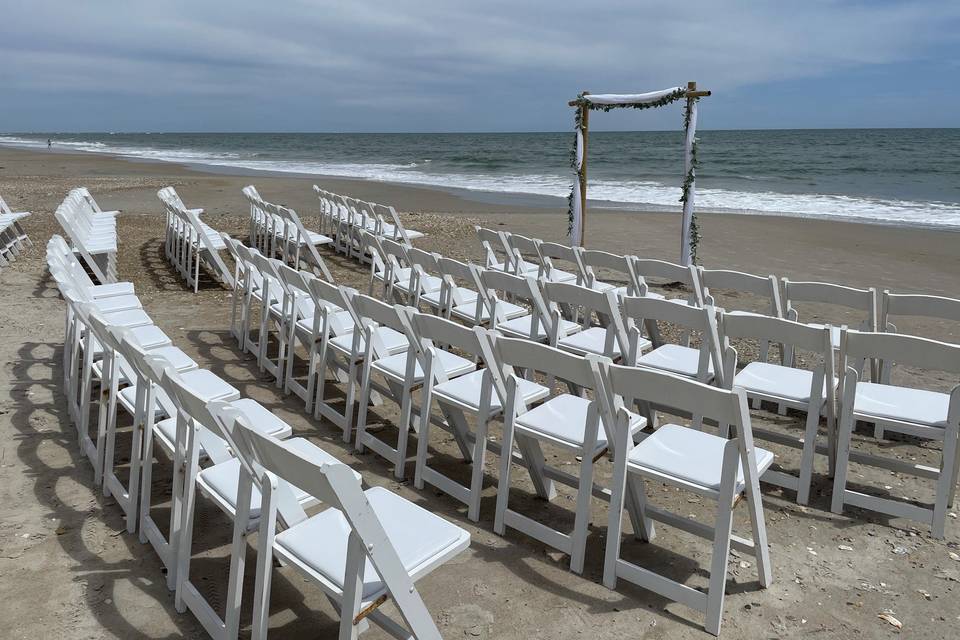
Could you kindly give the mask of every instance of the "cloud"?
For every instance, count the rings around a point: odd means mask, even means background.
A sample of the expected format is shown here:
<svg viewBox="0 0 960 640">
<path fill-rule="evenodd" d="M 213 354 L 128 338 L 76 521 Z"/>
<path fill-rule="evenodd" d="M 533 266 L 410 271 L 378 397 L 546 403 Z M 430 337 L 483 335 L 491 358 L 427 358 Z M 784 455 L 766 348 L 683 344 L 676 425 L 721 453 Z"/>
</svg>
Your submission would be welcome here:
<svg viewBox="0 0 960 640">
<path fill-rule="evenodd" d="M 111 108 L 140 108 L 147 129 L 159 106 L 177 105 L 182 126 L 205 120 L 219 107 L 226 127 L 244 129 L 509 128 L 509 121 L 538 128 L 567 127 L 566 100 L 583 88 L 599 91 L 639 91 L 660 88 L 695 79 L 721 94 L 740 95 L 743 90 L 775 82 L 827 78 L 867 68 L 925 60 L 935 48 L 948 50 L 955 61 L 960 23 L 960 4 L 953 0 L 843 2 L 838 0 L 726 2 L 692 0 L 682 3 L 606 0 L 585 3 L 485 0 L 461 3 L 438 0 L 355 1 L 289 0 L 283 2 L 155 0 L 147 4 L 113 0 L 71 4 L 44 0 L 17 4 L 7 0 L 0 26 L 0 83 L 5 93 L 30 102 L 54 95 L 83 97 L 86 103 L 101 94 L 105 110 L 89 114 L 70 114 L 70 120 L 92 128 L 110 117 Z M 270 104 L 285 111 L 272 123 L 262 121 Z"/>
</svg>

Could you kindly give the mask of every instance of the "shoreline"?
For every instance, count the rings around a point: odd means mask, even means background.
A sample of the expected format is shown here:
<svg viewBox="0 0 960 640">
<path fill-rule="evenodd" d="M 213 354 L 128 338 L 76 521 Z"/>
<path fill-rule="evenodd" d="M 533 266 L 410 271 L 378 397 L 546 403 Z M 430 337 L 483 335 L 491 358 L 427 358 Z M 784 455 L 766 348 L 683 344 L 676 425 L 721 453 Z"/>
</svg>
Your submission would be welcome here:
<svg viewBox="0 0 960 640">
<path fill-rule="evenodd" d="M 51 150 L 6 142 L 0 142 L 0 149 L 10 149 L 30 153 L 97 157 L 137 164 L 167 165 L 202 174 L 237 177 L 289 178 L 328 183 L 355 183 L 379 185 L 390 188 L 419 190 L 444 194 L 479 205 L 547 211 L 554 211 L 559 208 L 566 209 L 566 197 L 511 191 L 493 191 L 452 186 L 384 180 L 370 178 L 251 168 L 208 163 L 149 158 L 106 151 L 74 150 L 55 147 Z M 817 215 L 744 209 L 696 208 L 697 215 L 728 216 L 801 220 L 935 231 L 960 233 L 960 225 L 944 225 L 932 223 L 906 222 L 890 220 L 875 220 L 863 217 L 834 215 Z M 681 212 L 679 207 L 675 210 L 660 205 L 593 200 L 589 200 L 588 212 L 659 214 L 678 217 Z"/>
</svg>

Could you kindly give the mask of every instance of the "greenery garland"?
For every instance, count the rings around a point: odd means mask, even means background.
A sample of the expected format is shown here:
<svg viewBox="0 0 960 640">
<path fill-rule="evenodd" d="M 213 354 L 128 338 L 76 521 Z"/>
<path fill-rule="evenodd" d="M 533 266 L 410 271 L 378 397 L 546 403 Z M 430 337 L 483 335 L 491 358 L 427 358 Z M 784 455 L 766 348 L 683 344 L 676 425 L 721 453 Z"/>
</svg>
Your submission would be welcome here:
<svg viewBox="0 0 960 640">
<path fill-rule="evenodd" d="M 693 187 L 698 163 L 698 140 L 694 137 L 691 147 L 690 165 L 682 183 L 682 193 L 679 200 L 682 206 L 686 203 Z M 699 231 L 695 209 L 691 209 L 690 226 L 690 251 L 691 263 L 697 264 L 697 252 L 701 235 Z M 692 105 L 700 99 L 695 98 L 688 102 L 684 109 L 684 132 L 689 130 L 692 114 Z"/>
<path fill-rule="evenodd" d="M 592 104 L 582 92 L 576 96 L 574 114 L 575 132 L 570 157 L 570 164 L 576 174 L 576 179 L 578 183 L 582 181 L 582 169 L 577 166 L 577 138 L 576 133 L 582 129 L 582 107 L 592 110 L 607 112 L 619 108 L 646 109 L 663 107 L 686 98 L 687 90 L 682 88 L 678 89 L 653 101 L 644 103 L 608 104 Z M 697 165 L 697 142 L 694 138 L 691 155 L 691 164 L 682 184 L 682 194 L 680 198 L 680 203 L 685 203 L 695 178 L 695 169 Z M 694 213 L 691 220 L 690 239 L 692 261 L 696 263 L 696 252 L 700 237 L 696 221 L 696 217 Z M 575 185 L 572 185 L 568 197 L 568 235 L 572 234 L 574 223 L 574 199 Z M 689 129 L 691 118 L 690 106 L 693 102 L 688 102 L 684 110 L 684 132 Z"/>
</svg>

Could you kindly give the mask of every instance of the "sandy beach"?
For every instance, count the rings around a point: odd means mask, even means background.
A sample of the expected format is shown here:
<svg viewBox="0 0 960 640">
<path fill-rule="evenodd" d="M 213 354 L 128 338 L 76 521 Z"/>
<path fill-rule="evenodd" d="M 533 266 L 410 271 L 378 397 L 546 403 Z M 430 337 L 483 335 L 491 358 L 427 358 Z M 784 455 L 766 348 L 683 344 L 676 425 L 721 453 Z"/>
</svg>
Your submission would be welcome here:
<svg viewBox="0 0 960 640">
<path fill-rule="evenodd" d="M 6 621 L 4 637 L 207 637 L 192 615 L 176 613 L 152 549 L 123 532 L 120 508 L 92 488 L 92 470 L 77 448 L 75 429 L 68 423 L 62 387 L 63 303 L 45 269 L 44 244 L 60 228 L 52 213 L 70 188 L 86 185 L 103 208 L 119 210 L 119 277 L 131 281 L 153 320 L 189 355 L 290 422 L 296 434 L 310 438 L 362 473 L 367 484 L 385 486 L 471 531 L 473 544 L 458 560 L 418 583 L 426 603 L 446 638 L 705 638 L 699 614 L 625 583 L 612 592 L 601 585 L 607 507 L 596 501 L 584 576 L 570 574 L 567 557 L 513 531 L 498 537 L 492 527 L 497 458 L 491 455 L 481 523 L 471 523 L 460 504 L 447 496 L 393 482 L 389 465 L 375 455 L 354 455 L 331 424 L 308 418 L 296 396 L 283 396 L 229 335 L 229 293 L 210 279 L 193 295 L 163 256 L 164 217 L 155 191 L 169 184 L 215 228 L 246 239 L 248 212 L 240 188 L 252 182 L 266 199 L 294 207 L 310 228 L 316 228 L 318 207 L 310 185 L 396 206 L 407 226 L 429 234 L 416 245 L 458 258 L 481 258 L 472 225 L 499 226 L 533 237 L 563 241 L 567 223 L 564 209 L 509 203 L 460 192 L 355 180 L 200 170 L 194 167 L 103 156 L 0 148 L 0 193 L 13 209 L 33 212 L 24 225 L 35 245 L 30 253 L 0 273 L 0 559 L 0 618 Z M 890 610 L 903 624 L 903 637 L 930 639 L 954 637 L 960 620 L 960 523 L 951 512 L 945 541 L 932 539 L 926 526 L 851 509 L 844 515 L 831 514 L 825 461 L 819 459 L 809 508 L 796 506 L 793 493 L 763 485 L 764 501 L 775 581 L 768 590 L 759 590 L 752 557 L 733 557 L 724 618 L 725 637 L 883 638 L 898 631 L 877 615 Z M 960 297 L 960 235 L 948 231 L 769 216 L 700 214 L 700 260 L 705 266 L 890 290 Z M 586 239 L 587 247 L 676 261 L 679 251 L 678 214 L 590 210 Z M 285 568 L 274 579 L 271 626 L 274 637 L 325 637 L 335 632 L 337 619 L 323 596 Z M 213 505 L 200 501 L 194 568 L 212 602 L 222 605 L 231 524 Z M 649 549 L 632 543 L 634 559 L 696 586 L 706 584 L 700 565 L 710 550 L 703 542 L 666 528 Z M 933 485 L 908 476 L 856 468 L 855 480 L 881 486 L 892 495 L 929 501 Z M 558 524 L 573 522 L 569 491 L 549 506 L 533 498 L 525 477 L 516 474 L 516 505 Z M 707 523 L 713 513 L 688 495 L 658 487 L 654 500 Z M 930 463 L 938 458 L 939 446 L 888 441 L 883 454 Z M 366 271 L 327 250 L 323 254 L 338 281 L 365 288 Z M 960 342 L 960 326 L 914 320 L 900 330 Z M 450 473 L 465 475 L 452 443 L 438 441 L 436 449 Z M 802 428 L 802 414 L 757 416 L 783 428 Z M 800 453 L 773 447 L 786 468 L 795 469 Z M 246 627 L 254 578 L 248 571 L 244 620 Z M 613 465 L 601 461 L 598 480 L 608 479 Z M 163 461 L 154 476 L 169 477 L 169 462 Z M 746 529 L 746 513 L 740 509 L 734 526 Z M 166 502 L 157 482 L 154 495 L 162 510 Z M 378 422 L 390 423 L 391 409 L 377 413 Z M 365 637 L 386 637 L 377 629 Z"/>
</svg>

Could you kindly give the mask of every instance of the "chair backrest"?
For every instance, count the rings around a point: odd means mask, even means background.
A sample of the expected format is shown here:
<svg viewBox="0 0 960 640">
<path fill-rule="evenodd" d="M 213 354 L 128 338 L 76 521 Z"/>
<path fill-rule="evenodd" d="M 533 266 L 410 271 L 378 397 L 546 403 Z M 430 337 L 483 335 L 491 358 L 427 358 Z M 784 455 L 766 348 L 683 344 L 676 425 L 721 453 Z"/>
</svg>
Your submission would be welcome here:
<svg viewBox="0 0 960 640">
<path fill-rule="evenodd" d="M 338 309 L 347 312 L 350 319 L 348 324 L 342 314 L 329 314 L 329 329 L 336 335 L 342 335 L 348 333 L 362 326 L 360 318 L 354 309 L 350 299 L 357 293 L 341 285 L 335 285 L 318 278 L 307 279 L 307 287 L 316 309 L 322 318 L 330 311 Z"/>
<path fill-rule="evenodd" d="M 548 307 L 542 297 L 535 278 L 527 276 L 518 276 L 496 270 L 487 269 L 480 273 L 480 278 L 487 296 L 486 300 L 495 307 L 491 310 L 492 324 L 491 328 L 495 328 L 496 324 L 503 320 L 498 308 L 499 303 L 502 298 L 499 292 L 503 293 L 505 298 L 516 298 L 530 305 L 536 322 L 531 323 L 531 330 L 532 334 L 536 332 L 536 324 L 541 323 L 545 329 L 549 329 L 551 322 L 551 315 Z"/>
<path fill-rule="evenodd" d="M 502 233 L 494 230 L 478 226 L 474 226 L 475 230 L 485 254 L 485 266 L 490 267 L 498 263 L 502 264 L 504 268 L 508 268 L 512 263 L 511 251 Z M 503 256 L 502 260 L 500 257 L 501 253 Z"/>
<path fill-rule="evenodd" d="M 884 290 L 881 300 L 878 329 L 883 331 L 914 334 L 912 331 L 904 331 L 905 326 L 898 328 L 891 320 L 897 317 L 919 317 L 960 323 L 960 299 L 929 295 L 915 294 L 900 294 L 892 293 L 888 290 Z M 949 342 L 960 343 L 960 326 L 951 325 L 947 330 L 945 340 Z"/>
<path fill-rule="evenodd" d="M 709 269 L 699 267 L 696 271 L 700 281 L 700 290 L 703 297 L 701 304 L 708 304 L 726 309 L 732 309 L 732 297 L 724 296 L 718 304 L 717 295 L 722 295 L 723 290 L 748 293 L 763 298 L 766 302 L 766 309 L 740 309 L 748 311 L 755 311 L 779 318 L 785 317 L 780 296 L 780 290 L 776 276 L 770 275 L 765 277 L 731 270 Z"/>
<path fill-rule="evenodd" d="M 920 337 L 889 333 L 863 332 L 852 330 L 845 330 L 841 335 L 841 357 L 846 372 L 856 374 L 862 370 L 862 362 L 866 359 L 881 359 L 886 367 L 890 367 L 894 364 L 911 366 L 931 371 L 937 371 L 954 374 L 960 373 L 960 345 Z M 960 384 L 953 388 L 953 395 L 960 401 Z M 952 402 L 957 405 L 956 410 L 960 411 L 960 403 Z"/>
<path fill-rule="evenodd" d="M 689 301 L 699 303 L 704 299 L 699 287 L 699 279 L 696 274 L 696 269 L 694 265 L 686 266 L 660 260 L 640 258 L 635 256 L 630 256 L 631 264 L 636 276 L 643 279 L 647 285 L 651 285 L 650 278 L 662 281 L 661 286 L 678 282 L 690 289 Z"/>
<path fill-rule="evenodd" d="M 584 266 L 581 262 L 579 248 L 554 242 L 539 241 L 538 248 L 541 263 L 546 270 L 546 275 L 549 280 L 550 271 L 555 270 L 554 260 L 560 260 L 570 265 L 566 268 L 572 268 L 574 273 L 577 277 L 576 283 L 584 286 L 587 282 L 587 275 Z"/>
<path fill-rule="evenodd" d="M 387 327 L 405 335 L 409 335 L 409 313 L 408 309 L 399 305 L 390 305 L 379 300 L 357 292 L 350 301 L 363 327 L 371 327 L 371 324 Z M 384 345 L 375 331 L 369 331 L 370 340 L 368 347 L 372 352 L 374 358 L 385 357 L 388 353 Z M 416 350 L 419 345 L 411 342 L 411 346 Z"/>
<path fill-rule="evenodd" d="M 317 464 L 282 442 L 263 435 L 249 427 L 242 419 L 234 418 L 230 427 L 240 455 L 248 459 L 248 464 L 241 467 L 244 474 L 263 470 L 251 478 L 265 496 L 273 494 L 263 491 L 264 485 L 276 478 L 299 488 L 343 514 L 345 524 L 350 528 L 350 549 L 356 548 L 362 552 L 355 557 L 351 552 L 347 554 L 348 564 L 345 570 L 345 583 L 357 579 L 368 558 L 416 638 L 440 637 L 436 627 L 382 522 L 371 508 L 358 479 L 346 464 Z M 316 540 L 317 545 L 322 545 L 328 541 Z M 349 611 L 342 615 L 357 615 Z"/>
<path fill-rule="evenodd" d="M 641 401 L 675 407 L 691 415 L 702 416 L 723 426 L 732 424 L 736 429 L 736 434 L 741 440 L 740 446 L 742 458 L 753 451 L 753 442 L 750 418 L 745 392 L 739 388 L 731 389 L 720 388 L 687 378 L 649 369 L 604 363 L 600 368 L 600 376 L 605 399 L 605 410 L 611 414 L 620 416 L 618 443 L 631 448 L 629 432 L 621 427 L 626 416 L 625 412 L 636 402 Z M 626 455 L 626 450 L 619 455 Z"/>
<path fill-rule="evenodd" d="M 865 314 L 857 328 L 874 332 L 877 328 L 876 314 L 877 304 L 877 297 L 875 288 L 862 289 L 822 282 L 797 282 L 782 278 L 784 311 L 785 317 L 791 320 L 802 321 L 794 303 L 800 302 L 827 304 L 861 311 Z M 833 322 L 835 326 L 841 323 Z"/>
</svg>

